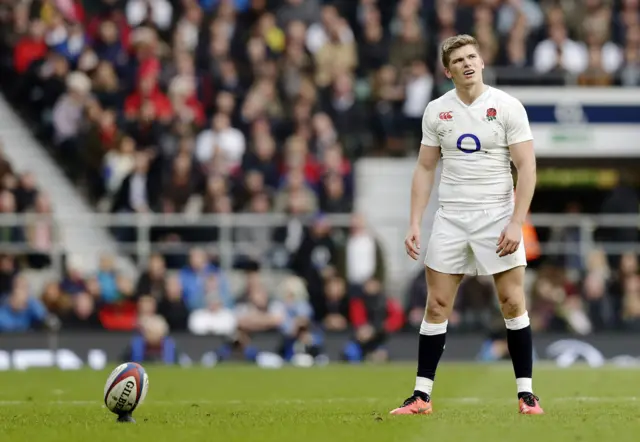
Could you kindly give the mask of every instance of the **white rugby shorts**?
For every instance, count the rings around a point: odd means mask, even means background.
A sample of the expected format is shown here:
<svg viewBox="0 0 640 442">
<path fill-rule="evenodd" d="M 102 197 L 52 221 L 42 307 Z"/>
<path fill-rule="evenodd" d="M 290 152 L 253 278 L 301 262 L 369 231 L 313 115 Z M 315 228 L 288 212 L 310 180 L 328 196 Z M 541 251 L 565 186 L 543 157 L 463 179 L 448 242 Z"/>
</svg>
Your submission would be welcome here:
<svg viewBox="0 0 640 442">
<path fill-rule="evenodd" d="M 438 272 L 449 274 L 492 275 L 517 267 L 527 265 L 524 243 L 522 238 L 518 248 L 513 254 L 501 257 L 496 253 L 498 240 L 503 230 L 507 225 L 513 212 L 513 205 L 507 205 L 502 207 L 480 210 L 455 210 L 440 208 L 435 215 L 432 231 L 428 242 L 427 251 L 424 263 L 428 267 Z"/>
</svg>

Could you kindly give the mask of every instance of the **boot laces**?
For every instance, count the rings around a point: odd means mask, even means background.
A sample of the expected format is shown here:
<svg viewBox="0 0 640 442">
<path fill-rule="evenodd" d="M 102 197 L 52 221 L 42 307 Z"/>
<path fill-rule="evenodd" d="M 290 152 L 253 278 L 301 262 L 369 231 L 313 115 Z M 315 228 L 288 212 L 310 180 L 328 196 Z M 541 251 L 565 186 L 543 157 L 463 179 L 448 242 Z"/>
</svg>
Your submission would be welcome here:
<svg viewBox="0 0 640 442">
<path fill-rule="evenodd" d="M 530 407 L 534 407 L 536 406 L 536 402 L 540 399 L 536 396 L 532 394 L 528 394 L 530 395 L 527 395 L 522 398 L 524 403 L 528 406 Z"/>
<path fill-rule="evenodd" d="M 402 406 L 404 407 L 410 405 L 414 403 L 419 399 L 423 399 L 416 395 L 413 395 L 405 400 Z M 429 397 L 427 394 L 427 398 L 426 402 L 429 402 Z"/>
</svg>

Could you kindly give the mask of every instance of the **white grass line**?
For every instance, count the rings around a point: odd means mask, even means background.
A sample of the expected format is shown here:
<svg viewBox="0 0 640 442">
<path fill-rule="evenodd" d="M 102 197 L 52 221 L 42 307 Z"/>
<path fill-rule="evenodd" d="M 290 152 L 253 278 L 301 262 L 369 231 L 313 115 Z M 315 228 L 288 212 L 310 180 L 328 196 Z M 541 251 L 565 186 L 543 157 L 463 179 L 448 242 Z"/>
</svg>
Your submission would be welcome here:
<svg viewBox="0 0 640 442">
<path fill-rule="evenodd" d="M 161 400 L 157 401 L 152 399 L 148 401 L 148 405 L 173 405 L 178 406 L 201 405 L 228 405 L 261 404 L 284 405 L 324 404 L 337 403 L 366 402 L 371 403 L 392 401 L 396 399 L 384 398 L 338 398 L 283 399 L 260 399 L 238 400 L 181 400 L 171 401 Z M 60 400 L 46 401 L 34 400 L 30 401 L 24 400 L 0 400 L 0 407 L 15 406 L 31 404 L 36 405 L 60 405 L 83 406 L 104 406 L 100 400 Z M 594 397 L 577 396 L 573 397 L 559 397 L 543 398 L 542 402 L 581 402 L 604 403 L 617 403 L 640 402 L 640 397 Z M 435 400 L 439 403 L 471 404 L 488 403 L 513 403 L 514 399 L 504 399 L 473 397 L 457 397 L 452 398 L 439 398 Z"/>
</svg>

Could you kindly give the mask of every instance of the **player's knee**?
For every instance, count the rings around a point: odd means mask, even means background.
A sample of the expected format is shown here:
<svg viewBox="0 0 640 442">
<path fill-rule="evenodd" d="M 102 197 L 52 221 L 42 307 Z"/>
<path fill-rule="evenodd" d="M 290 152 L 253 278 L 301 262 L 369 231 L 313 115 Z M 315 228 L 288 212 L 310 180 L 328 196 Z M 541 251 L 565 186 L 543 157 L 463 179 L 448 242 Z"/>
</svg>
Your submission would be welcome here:
<svg viewBox="0 0 640 442">
<path fill-rule="evenodd" d="M 526 309 L 524 297 L 524 294 L 518 293 L 517 291 L 513 293 L 506 296 L 502 296 L 500 300 L 501 308 L 502 313 L 504 318 L 514 318 L 524 314 Z"/>
<path fill-rule="evenodd" d="M 447 297 L 437 296 L 428 296 L 426 318 L 428 322 L 439 323 L 443 322 L 447 320 L 451 309 L 451 304 Z"/>
</svg>

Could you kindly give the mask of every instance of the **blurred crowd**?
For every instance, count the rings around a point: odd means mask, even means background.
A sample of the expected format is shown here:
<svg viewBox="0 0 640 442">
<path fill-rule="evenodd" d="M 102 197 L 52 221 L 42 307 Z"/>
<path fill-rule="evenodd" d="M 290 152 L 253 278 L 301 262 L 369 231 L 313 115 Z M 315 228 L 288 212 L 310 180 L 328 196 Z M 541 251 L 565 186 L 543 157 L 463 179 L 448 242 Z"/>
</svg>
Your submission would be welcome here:
<svg viewBox="0 0 640 442">
<path fill-rule="evenodd" d="M 78 0 L 0 0 L 0 52 L 4 91 L 10 101 L 33 123 L 34 130 L 98 209 L 118 213 L 254 214 L 283 213 L 293 218 L 323 213 L 351 213 L 355 191 L 352 165 L 359 157 L 375 155 L 404 155 L 417 149 L 421 135 L 421 118 L 427 103 L 453 87 L 439 63 L 438 48 L 443 39 L 463 31 L 478 36 L 489 80 L 501 84 L 547 84 L 570 75 L 581 84 L 640 84 L 640 29 L 638 0 L 423 0 L 104 0 L 89 2 Z M 177 228 L 154 229 L 152 242 L 217 242 L 217 229 L 188 230 Z M 237 229 L 235 241 L 256 242 L 278 240 L 263 231 Z M 135 232 L 121 229 L 114 232 L 120 241 L 136 240 Z"/>
<path fill-rule="evenodd" d="M 420 120 L 427 103 L 453 87 L 438 62 L 438 46 L 445 37 L 464 32 L 478 36 L 489 79 L 501 84 L 553 82 L 568 72 L 581 84 L 640 84 L 640 26 L 637 0 L 432 0 L 333 0 L 104 0 L 86 3 L 79 0 L 23 0 L 2 2 L 3 73 L 8 97 L 34 121 L 37 134 L 48 143 L 71 175 L 103 209 L 115 212 L 216 213 L 234 212 L 343 213 L 351 211 L 353 195 L 352 162 L 364 155 L 403 155 L 418 148 L 421 128 Z"/>
<path fill-rule="evenodd" d="M 135 331 L 149 318 L 160 324 L 165 336 L 172 332 L 188 332 L 193 334 L 224 337 L 232 348 L 250 352 L 253 336 L 262 332 L 276 333 L 289 345 L 318 346 L 325 334 L 339 332 L 347 336 L 345 358 L 361 359 L 365 357 L 386 358 L 385 343 L 391 334 L 404 331 L 415 332 L 422 320 L 427 293 L 424 272 L 418 272 L 402 297 L 389 296 L 384 287 L 384 268 L 381 260 L 361 259 L 356 243 L 367 243 L 376 248 L 374 239 L 365 235 L 350 238 L 346 243 L 346 267 L 341 265 L 341 251 L 331 250 L 328 241 L 315 242 L 312 238 L 324 226 L 316 225 L 308 238 L 311 249 L 302 249 L 291 260 L 291 271 L 279 278 L 277 284 L 269 284 L 270 272 L 264 272 L 256 263 L 246 265 L 240 276 L 226 273 L 204 249 L 193 248 L 184 267 L 178 270 L 169 270 L 162 255 L 152 255 L 145 270 L 135 280 L 117 271 L 111 256 L 102 257 L 99 271 L 94 274 L 83 273 L 80 257 L 68 257 L 64 278 L 47 281 L 40 294 L 34 291 L 15 257 L 4 255 L 0 261 L 0 332 L 20 332 L 51 327 L 52 322 L 60 324 L 63 330 L 92 330 Z M 636 255 L 627 252 L 620 257 L 617 268 L 611 268 L 604 253 L 594 248 L 581 275 L 574 278 L 558 263 L 547 260 L 529 274 L 534 276 L 527 290 L 529 312 L 535 331 L 565 332 L 580 335 L 609 330 L 640 331 L 640 269 Z M 505 332 L 491 277 L 464 277 L 448 324 L 451 333 L 488 332 L 499 336 Z M 349 254 L 355 254 L 359 259 L 349 260 Z"/>
<path fill-rule="evenodd" d="M 345 251 L 341 252 L 323 235 L 324 221 L 318 220 L 305 239 L 305 245 L 291 260 L 291 272 L 282 276 L 275 285 L 266 283 L 268 276 L 256 263 L 246 265 L 238 282 L 237 275 L 228 275 L 204 249 L 194 248 L 190 251 L 187 264 L 179 270 L 168 270 L 163 255 L 152 255 L 145 270 L 134 280 L 119 272 L 110 256 L 102 256 L 99 272 L 92 274 L 83 273 L 81 257 L 67 256 L 64 277 L 46 282 L 41 293 L 35 293 L 14 256 L 3 256 L 0 262 L 0 281 L 2 288 L 0 299 L 0 332 L 22 332 L 39 329 L 86 330 L 136 331 L 150 319 L 167 334 L 171 332 L 189 332 L 196 335 L 212 335 L 224 337 L 230 344 L 239 345 L 243 351 L 249 351 L 252 335 L 262 332 L 278 333 L 287 345 L 310 345 L 326 333 L 343 332 L 352 336 L 351 347 L 365 348 L 367 354 L 380 352 L 388 334 L 400 331 L 405 327 L 405 314 L 398 300 L 388 296 L 383 288 L 384 269 L 375 240 L 358 232 L 346 241 Z M 352 259 L 360 253 L 359 247 L 374 247 L 379 259 Z"/>
<path fill-rule="evenodd" d="M 37 187 L 34 174 L 29 171 L 16 171 L 4 155 L 2 142 L 0 140 L 0 216 L 7 216 L 33 214 L 37 216 L 46 217 L 51 214 L 51 202 L 47 193 Z M 51 255 L 52 247 L 55 241 L 55 230 L 47 220 L 34 219 L 24 223 L 9 222 L 0 224 L 0 246 L 3 253 L 11 253 L 20 256 L 21 265 L 35 269 L 45 268 L 51 266 Z M 6 291 L 10 285 L 0 285 L 2 293 Z"/>
<path fill-rule="evenodd" d="M 27 242 L 33 250 L 20 258 L 8 253 L 0 263 L 3 305 L 0 309 L 0 332 L 38 328 L 58 317 L 64 328 L 132 330 L 151 317 L 156 329 L 230 336 L 235 346 L 246 349 L 254 332 L 276 330 L 290 341 L 313 347 L 323 332 L 350 331 L 354 345 L 346 353 L 382 355 L 387 334 L 420 324 L 427 290 L 421 271 L 407 292 L 404 306 L 386 293 L 383 251 L 357 213 L 349 230 L 333 228 L 323 214 L 352 214 L 354 193 L 353 163 L 365 155 L 403 156 L 419 146 L 422 113 L 428 102 L 451 89 L 437 57 L 440 41 L 458 33 L 472 33 L 480 41 L 488 81 L 501 85 L 563 84 L 640 86 L 640 5 L 638 0 L 112 0 L 0 0 L 0 67 L 4 93 L 75 182 L 100 209 L 117 213 L 282 213 L 288 215 L 285 227 L 234 228 L 234 241 L 252 245 L 238 251 L 242 284 L 233 285 L 214 257 L 195 247 L 187 257 L 155 255 L 141 265 L 149 267 L 136 281 L 119 274 L 106 256 L 97 275 L 81 274 L 73 258 L 67 258 L 64 274 L 36 294 L 19 269 L 46 266 L 54 232 L 38 224 L 22 229 L 1 227 L 2 244 Z M 567 330 L 579 333 L 618 328 L 637 329 L 640 317 L 640 282 L 636 255 L 628 254 L 613 265 L 595 251 L 576 278 L 557 265 L 541 266 L 529 291 L 532 322 L 538 330 Z M 473 331 L 501 324 L 490 280 L 469 277 L 462 284 L 451 323 L 452 331 Z M 30 173 L 16 174 L 0 156 L 0 209 L 3 213 L 50 212 L 47 194 L 36 190 Z M 152 230 L 152 242 L 217 242 L 218 229 L 165 228 Z M 264 283 L 261 253 L 289 274 L 273 288 Z M 135 232 L 120 228 L 113 233 L 122 241 L 135 240 Z"/>
</svg>

